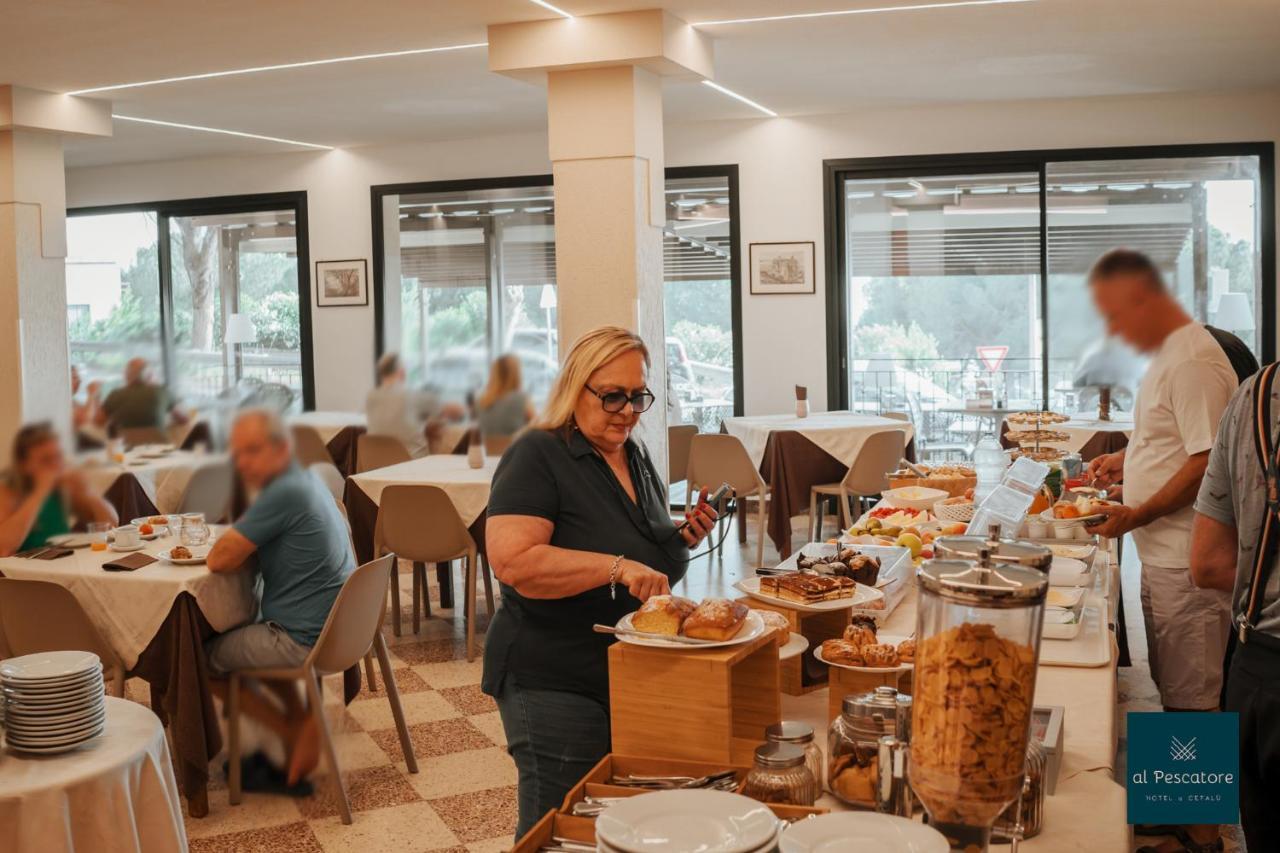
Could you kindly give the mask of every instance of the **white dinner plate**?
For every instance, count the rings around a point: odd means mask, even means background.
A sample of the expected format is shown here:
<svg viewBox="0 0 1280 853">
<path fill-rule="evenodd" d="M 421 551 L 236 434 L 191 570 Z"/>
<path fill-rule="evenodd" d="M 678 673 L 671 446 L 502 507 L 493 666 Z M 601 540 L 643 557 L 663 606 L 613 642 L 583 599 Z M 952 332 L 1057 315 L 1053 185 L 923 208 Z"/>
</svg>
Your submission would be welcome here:
<svg viewBox="0 0 1280 853">
<path fill-rule="evenodd" d="M 741 580 L 734 584 L 735 588 L 752 598 L 799 611 L 812 613 L 843 610 L 865 606 L 884 597 L 884 591 L 857 583 L 852 597 L 819 602 L 814 604 L 806 604 L 777 597 L 761 592 L 759 575 Z"/>
<path fill-rule="evenodd" d="M 86 533 L 67 533 L 49 537 L 47 544 L 56 547 L 77 549 L 87 547 L 91 544 L 90 536 Z"/>
<path fill-rule="evenodd" d="M 141 550 L 146 546 L 141 541 L 137 546 L 125 547 L 117 546 L 114 541 L 109 544 L 108 549 L 114 552 L 127 553 Z M 140 539 L 144 538 L 139 534 Z"/>
<path fill-rule="evenodd" d="M 694 651 L 709 648 L 716 648 L 744 643 L 755 639 L 766 631 L 763 620 L 757 612 L 749 610 L 742 626 L 736 635 L 724 641 L 716 641 L 700 642 L 696 644 L 684 643 L 657 638 L 639 637 L 623 634 L 618 635 L 619 641 L 648 647 Z M 633 630 L 631 618 L 633 614 L 627 614 L 621 618 L 615 627 L 622 629 Z"/>
<path fill-rule="evenodd" d="M 73 742 L 68 744 L 42 747 L 34 746 L 24 746 L 12 743 L 7 744 L 8 748 L 16 752 L 38 755 L 55 755 L 69 752 L 74 750 L 93 740 L 93 738 L 87 738 L 81 741 Z"/>
<path fill-rule="evenodd" d="M 611 848 L 622 853 L 750 853 L 765 846 L 777 833 L 779 820 L 766 805 L 738 794 L 701 789 L 685 789 L 653 792 L 630 797 L 612 805 L 596 819 L 596 836 Z"/>
<path fill-rule="evenodd" d="M 37 703 L 47 703 L 64 701 L 68 699 L 90 694 L 95 690 L 102 690 L 103 682 L 102 673 L 89 673 L 81 679 L 47 685 L 4 682 L 0 687 L 4 695 L 15 701 L 25 701 Z"/>
<path fill-rule="evenodd" d="M 868 812 L 854 812 L 850 811 L 820 815 L 793 824 L 781 835 L 779 853 L 902 853 L 947 853 L 950 848 L 946 838 L 934 828 L 906 818 Z"/>
<path fill-rule="evenodd" d="M 105 725 L 105 708 L 104 713 L 98 716 L 75 723 L 44 728 L 26 729 L 6 728 L 6 739 L 17 740 L 36 745 L 49 745 L 72 740 L 78 737 L 88 737 Z"/>
<path fill-rule="evenodd" d="M 63 733 L 73 733 L 101 723 L 105 720 L 105 705 L 92 712 L 67 714 L 61 717 L 28 719 L 9 715 L 6 719 L 6 731 L 11 735 L 30 736 L 37 737 L 52 736 Z"/>
<path fill-rule="evenodd" d="M 797 657 L 805 652 L 809 646 L 809 642 L 807 638 L 800 634 L 791 631 L 789 640 L 779 648 L 779 660 L 782 661 Z"/>
<path fill-rule="evenodd" d="M 13 680 L 26 682 L 51 680 L 101 670 L 101 662 L 97 655 L 90 652 L 80 651 L 49 651 L 13 657 L 0 662 L 0 676 L 6 681 Z"/>
<path fill-rule="evenodd" d="M 1052 559 L 1049 574 L 1049 582 L 1051 586 L 1066 587 L 1076 587 L 1084 585 L 1090 577 L 1089 566 L 1082 560 L 1069 557 L 1055 555 Z"/>
<path fill-rule="evenodd" d="M 7 689 L 22 691 L 33 691 L 46 692 L 52 690 L 70 689 L 81 684 L 101 679 L 102 667 L 98 665 L 93 668 L 73 675 L 51 677 L 42 679 L 32 678 L 23 678 L 0 673 L 0 685 Z"/>
<path fill-rule="evenodd" d="M 15 734 L 6 736 L 6 743 L 12 747 L 21 748 L 40 748 L 78 745 L 101 735 L 105 729 L 105 723 L 99 723 L 95 728 L 87 729 L 82 732 L 55 738 L 46 738 L 40 739 L 20 737 Z"/>
<path fill-rule="evenodd" d="M 1049 543 L 1045 546 L 1049 548 L 1055 557 L 1061 557 L 1079 560 L 1084 560 L 1090 557 L 1096 549 L 1092 544 L 1083 544 Z"/>
<path fill-rule="evenodd" d="M 826 665 L 856 672 L 873 673 L 886 673 L 906 671 L 914 668 L 913 662 L 903 662 L 895 667 L 880 667 L 860 666 L 842 663 L 831 662 L 824 659 L 822 655 L 822 648 L 820 644 L 814 647 L 813 653 L 815 658 Z M 908 638 L 900 635 L 878 634 L 877 639 L 879 643 L 897 646 Z"/>
<path fill-rule="evenodd" d="M 787 824 L 781 821 L 778 828 L 773 836 L 762 845 L 749 853 L 776 853 L 778 846 L 778 841 L 780 836 L 785 830 Z M 597 847 L 598 853 L 624 853 L 626 852 L 612 847 L 602 840 L 597 839 Z"/>
<path fill-rule="evenodd" d="M 156 556 L 163 561 L 175 565 L 195 565 L 205 563 L 212 546 L 187 546 L 193 556 L 189 558 L 174 558 L 170 556 L 171 550 L 167 549 L 157 553 Z"/>
<path fill-rule="evenodd" d="M 27 697 L 11 693 L 5 693 L 8 715 L 25 714 L 29 715 L 66 713 L 84 707 L 97 698 L 105 696 L 104 687 L 98 686 L 93 689 L 86 689 L 82 694 L 56 696 L 46 700 L 33 700 Z"/>
</svg>

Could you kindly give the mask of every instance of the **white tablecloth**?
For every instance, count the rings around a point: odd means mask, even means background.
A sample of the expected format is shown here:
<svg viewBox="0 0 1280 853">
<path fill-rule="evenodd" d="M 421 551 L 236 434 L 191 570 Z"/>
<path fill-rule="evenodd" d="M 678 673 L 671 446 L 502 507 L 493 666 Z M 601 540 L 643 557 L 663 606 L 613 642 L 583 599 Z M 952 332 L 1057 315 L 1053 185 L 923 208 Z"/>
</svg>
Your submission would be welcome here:
<svg viewBox="0 0 1280 853">
<path fill-rule="evenodd" d="M 128 472 L 134 476 L 154 506 L 163 514 L 177 512 L 194 472 L 201 466 L 227 464 L 229 458 L 224 454 L 201 454 L 189 451 L 175 450 L 155 459 L 145 458 L 147 454 L 154 454 L 155 448 L 140 447 L 126 453 L 124 464 L 103 464 L 104 451 L 92 451 L 82 455 L 81 459 L 90 463 L 84 469 L 91 487 L 100 494 L 105 493 L 120 475 Z M 120 520 L 127 523 L 130 519 Z"/>
<path fill-rule="evenodd" d="M 350 478 L 375 504 L 379 503 L 383 489 L 390 485 L 434 485 L 443 489 L 452 501 L 465 525 L 470 526 L 487 507 L 492 477 L 499 459 L 486 457 L 484 466 L 477 469 L 470 468 L 465 454 L 444 454 L 426 456 L 406 462 L 354 475 Z"/>
<path fill-rule="evenodd" d="M 368 426 L 365 413 L 355 412 L 323 411 L 312 411 L 299 413 L 289 418 L 290 424 L 310 426 L 318 432 L 322 441 L 327 444 L 339 432 L 346 427 L 355 426 L 363 427 Z"/>
<path fill-rule="evenodd" d="M 256 614 L 256 601 L 252 592 L 252 572 L 212 574 L 205 565 L 175 566 L 159 560 L 141 569 L 125 572 L 109 572 L 102 569 L 103 563 L 124 555 L 108 550 L 97 553 L 82 547 L 69 556 L 49 561 L 13 557 L 0 559 L 0 573 L 10 578 L 51 581 L 64 586 L 74 594 L 90 619 L 127 668 L 131 668 L 162 625 L 178 595 L 184 592 L 191 594 L 214 630 L 222 632 L 252 620 Z M 162 537 L 146 543 L 145 552 L 153 555 L 178 543 L 175 538 Z"/>
<path fill-rule="evenodd" d="M 129 701 L 107 697 L 107 724 L 103 735 L 69 754 L 37 757 L 10 752 L 0 753 L 0 849 L 17 853 L 163 853 L 188 850 L 179 796 L 164 731 L 157 717 L 149 709 Z"/>
<path fill-rule="evenodd" d="M 727 433 L 736 437 L 742 442 L 755 467 L 760 468 L 769 434 L 774 431 L 797 431 L 845 465 L 851 466 L 868 435 L 889 430 L 898 430 L 906 433 L 906 442 L 911 442 L 914 432 L 910 422 L 845 411 L 813 413 L 804 419 L 792 415 L 769 415 L 726 418 L 723 423 Z"/>
<path fill-rule="evenodd" d="M 1069 438 L 1066 442 L 1043 442 L 1047 445 L 1060 448 L 1068 452 L 1079 452 L 1096 434 L 1104 432 L 1118 432 L 1130 437 L 1134 424 L 1130 413 L 1115 413 L 1112 421 L 1102 421 L 1094 417 L 1076 415 L 1066 422 L 1060 424 L 1046 425 L 1045 429 L 1060 431 L 1068 434 Z M 1007 424 L 1006 429 L 1026 429 L 1022 425 Z"/>
</svg>

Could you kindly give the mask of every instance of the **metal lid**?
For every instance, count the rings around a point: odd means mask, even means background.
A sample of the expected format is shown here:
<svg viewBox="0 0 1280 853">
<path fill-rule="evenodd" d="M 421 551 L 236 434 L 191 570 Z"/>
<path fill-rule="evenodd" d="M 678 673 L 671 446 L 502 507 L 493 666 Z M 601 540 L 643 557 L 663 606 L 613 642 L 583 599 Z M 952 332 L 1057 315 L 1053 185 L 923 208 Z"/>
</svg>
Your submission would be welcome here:
<svg viewBox="0 0 1280 853">
<path fill-rule="evenodd" d="M 879 686 L 872 691 L 864 694 L 852 694 L 845 697 L 842 703 L 842 713 L 856 720 L 870 718 L 878 715 L 885 719 L 893 719 L 896 713 L 898 692 L 894 686 Z"/>
<path fill-rule="evenodd" d="M 756 766 L 772 768 L 785 768 L 803 765 L 805 761 L 805 753 L 804 749 L 794 744 L 788 743 L 768 742 L 756 748 L 754 754 Z"/>
<path fill-rule="evenodd" d="M 767 741 L 785 743 L 798 743 L 802 744 L 812 742 L 815 734 L 813 727 L 806 723 L 795 721 L 784 721 L 768 726 L 765 731 Z"/>
<path fill-rule="evenodd" d="M 934 542 L 935 554 L 944 559 L 967 560 L 990 565 L 1018 565 L 1048 571 L 1053 559 L 1053 553 L 1048 547 L 1030 542 L 1016 540 L 991 538 L 975 535 L 951 535 L 937 537 Z M 988 551 L 990 557 L 983 557 Z"/>
<path fill-rule="evenodd" d="M 982 568 L 969 561 L 936 559 L 927 562 L 917 569 L 917 581 L 922 588 L 945 599 L 959 603 L 996 608 L 1028 607 L 1043 603 L 1048 589 L 1048 577 L 1043 571 L 1017 566 L 999 566 L 992 568 Z"/>
</svg>

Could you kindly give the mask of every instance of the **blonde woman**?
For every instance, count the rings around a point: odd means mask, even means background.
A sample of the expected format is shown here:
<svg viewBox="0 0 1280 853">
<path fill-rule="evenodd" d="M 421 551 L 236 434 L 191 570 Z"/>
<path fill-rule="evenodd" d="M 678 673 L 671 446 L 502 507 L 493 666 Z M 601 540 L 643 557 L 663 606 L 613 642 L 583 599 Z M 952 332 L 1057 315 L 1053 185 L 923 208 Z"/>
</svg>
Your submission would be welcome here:
<svg viewBox="0 0 1280 853">
<path fill-rule="evenodd" d="M 607 326 L 590 331 L 575 342 L 554 385 L 544 414 L 506 451 L 494 475 L 487 516 L 486 544 L 489 561 L 501 584 L 502 604 L 487 634 L 482 688 L 496 699 L 519 778 L 519 835 L 525 833 L 610 749 L 607 654 L 610 637 L 592 632 L 593 623 L 613 624 L 652 595 L 665 593 L 684 576 L 690 550 L 708 534 L 715 521 L 714 511 L 701 502 L 686 528 L 677 530 L 668 513 L 665 480 L 630 433 L 655 400 L 645 381 L 650 355 L 641 339 L 624 328 Z"/>
<path fill-rule="evenodd" d="M 486 437 L 509 437 L 516 434 L 536 416 L 529 397 L 522 390 L 521 364 L 515 355 L 505 353 L 493 362 L 487 385 L 476 401 L 476 419 L 481 432 Z"/>
</svg>

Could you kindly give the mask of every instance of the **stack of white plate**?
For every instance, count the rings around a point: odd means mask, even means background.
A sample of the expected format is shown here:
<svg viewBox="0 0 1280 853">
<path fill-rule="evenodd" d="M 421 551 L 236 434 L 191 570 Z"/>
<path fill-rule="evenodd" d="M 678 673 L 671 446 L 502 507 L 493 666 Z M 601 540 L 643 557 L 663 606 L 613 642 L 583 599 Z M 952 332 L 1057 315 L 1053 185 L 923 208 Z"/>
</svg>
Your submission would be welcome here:
<svg viewBox="0 0 1280 853">
<path fill-rule="evenodd" d="M 795 823 L 780 837 L 780 853 L 831 853 L 835 851 L 861 851 L 879 853 L 946 853 L 951 849 L 947 839 L 934 828 L 902 817 L 866 812 L 838 812 L 818 816 Z"/>
<path fill-rule="evenodd" d="M 596 819 L 597 848 L 606 853 L 755 853 L 774 849 L 783 824 L 765 804 L 734 793 L 701 789 L 683 789 L 654 792 L 627 798 L 612 805 Z"/>
<path fill-rule="evenodd" d="M 3 699 L 6 743 L 10 749 L 28 753 L 51 754 L 72 750 L 101 734 L 105 723 L 104 681 L 101 662 L 95 654 L 79 651 L 58 651 L 19 656 L 0 662 L 0 695 Z"/>
</svg>

